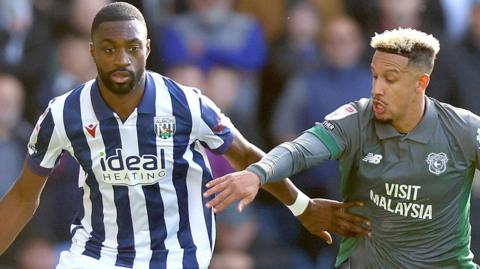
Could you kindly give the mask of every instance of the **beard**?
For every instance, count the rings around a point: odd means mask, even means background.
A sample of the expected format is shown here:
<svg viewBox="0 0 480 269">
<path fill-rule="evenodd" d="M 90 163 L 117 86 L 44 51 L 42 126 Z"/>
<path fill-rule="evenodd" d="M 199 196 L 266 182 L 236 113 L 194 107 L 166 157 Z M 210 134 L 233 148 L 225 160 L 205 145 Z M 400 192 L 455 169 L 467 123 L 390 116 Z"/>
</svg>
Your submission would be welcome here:
<svg viewBox="0 0 480 269">
<path fill-rule="evenodd" d="M 377 122 L 384 124 L 392 124 L 393 120 L 392 122 L 392 119 L 388 118 L 379 118 L 373 114 L 373 119 Z"/>
<path fill-rule="evenodd" d="M 144 69 L 138 70 L 135 72 L 130 70 L 122 69 L 117 69 L 107 73 L 102 71 L 98 67 L 97 69 L 99 78 L 110 92 L 120 95 L 125 95 L 129 93 L 138 85 L 142 78 L 145 71 Z M 118 83 L 114 82 L 111 78 L 112 74 L 119 71 L 128 72 L 130 78 L 130 82 L 126 83 Z"/>
</svg>

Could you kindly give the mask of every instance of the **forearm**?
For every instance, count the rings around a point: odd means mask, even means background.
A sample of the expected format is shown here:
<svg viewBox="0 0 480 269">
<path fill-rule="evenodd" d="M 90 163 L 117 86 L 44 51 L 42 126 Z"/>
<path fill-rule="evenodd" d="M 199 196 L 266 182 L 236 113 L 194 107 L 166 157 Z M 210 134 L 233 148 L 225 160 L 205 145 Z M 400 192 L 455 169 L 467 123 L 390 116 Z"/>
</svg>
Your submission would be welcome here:
<svg viewBox="0 0 480 269">
<path fill-rule="evenodd" d="M 304 133 L 298 138 L 291 142 L 286 142 L 275 148 L 266 155 L 258 162 L 251 165 L 246 169 L 258 175 L 263 186 L 266 183 L 275 183 L 298 172 L 315 165 L 324 160 L 329 159 L 330 153 L 323 143 L 313 135 L 309 133 Z"/>
<path fill-rule="evenodd" d="M 38 206 L 38 200 L 26 201 L 22 199 L 21 195 L 17 192 L 11 191 L 13 192 L 8 193 L 0 203 L 0 216 L 2 216 L 2 221 L 0 221 L 0 255 L 4 253 L 20 232 L 29 221 L 32 217 L 35 211 Z"/>
</svg>

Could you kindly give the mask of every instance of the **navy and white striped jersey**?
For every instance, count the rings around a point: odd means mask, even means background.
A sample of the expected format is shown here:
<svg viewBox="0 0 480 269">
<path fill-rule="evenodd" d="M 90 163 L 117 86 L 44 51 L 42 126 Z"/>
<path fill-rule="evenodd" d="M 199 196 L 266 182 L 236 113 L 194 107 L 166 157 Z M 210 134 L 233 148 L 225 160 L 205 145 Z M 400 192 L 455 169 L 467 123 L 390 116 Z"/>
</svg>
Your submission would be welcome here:
<svg viewBox="0 0 480 269">
<path fill-rule="evenodd" d="M 170 79 L 152 72 L 147 72 L 145 92 L 140 104 L 124 123 L 106 104 L 100 94 L 97 82 L 93 80 L 51 101 L 45 113 L 41 116 L 31 137 L 28 147 L 29 152 L 28 163 L 31 169 L 41 175 L 48 175 L 62 152 L 67 151 L 76 158 L 81 167 L 78 184 L 82 192 L 83 205 L 72 225 L 72 252 L 90 256 L 110 265 L 131 268 L 207 268 L 211 257 L 215 239 L 215 220 L 212 211 L 204 207 L 205 201 L 202 194 L 205 190 L 205 183 L 213 178 L 204 147 L 221 154 L 229 147 L 233 139 L 231 123 L 208 98 L 202 96 L 198 90 L 180 85 Z"/>
</svg>

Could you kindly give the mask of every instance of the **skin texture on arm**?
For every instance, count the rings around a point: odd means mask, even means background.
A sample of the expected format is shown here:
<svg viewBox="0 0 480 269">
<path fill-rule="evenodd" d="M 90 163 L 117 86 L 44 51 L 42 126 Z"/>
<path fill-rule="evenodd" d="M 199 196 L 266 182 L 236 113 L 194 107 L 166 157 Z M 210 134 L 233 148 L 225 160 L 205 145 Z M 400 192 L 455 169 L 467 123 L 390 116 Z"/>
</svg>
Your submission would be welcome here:
<svg viewBox="0 0 480 269">
<path fill-rule="evenodd" d="M 17 181 L 11 189 L 0 202 L 0 215 L 2 216 L 2 220 L 0 223 L 0 255 L 4 253 L 5 251 L 32 217 L 39 204 L 40 199 L 40 195 L 45 185 L 47 177 L 39 176 L 32 172 L 28 165 L 24 164 L 23 169 Z"/>
</svg>

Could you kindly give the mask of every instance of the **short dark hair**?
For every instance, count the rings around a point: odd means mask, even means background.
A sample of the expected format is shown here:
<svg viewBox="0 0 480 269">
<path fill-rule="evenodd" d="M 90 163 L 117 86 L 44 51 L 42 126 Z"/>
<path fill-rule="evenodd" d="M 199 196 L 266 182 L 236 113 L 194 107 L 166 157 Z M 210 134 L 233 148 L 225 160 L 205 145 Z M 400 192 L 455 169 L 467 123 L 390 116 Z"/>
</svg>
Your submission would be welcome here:
<svg viewBox="0 0 480 269">
<path fill-rule="evenodd" d="M 371 41 L 370 45 L 375 49 L 383 52 L 401 55 L 409 59 L 409 64 L 421 68 L 430 74 L 433 69 L 435 59 L 440 47 L 439 41 L 434 37 L 418 30 L 407 28 L 396 28 L 398 29 L 388 30 L 380 34 L 375 34 Z"/>
<path fill-rule="evenodd" d="M 144 18 L 141 12 L 134 6 L 128 3 L 124 2 L 117 2 L 106 5 L 102 8 L 96 15 L 93 21 L 91 29 L 91 36 L 93 41 L 93 34 L 98 28 L 100 24 L 105 22 L 122 21 L 136 20 L 140 22 L 145 28 L 147 31 L 146 23 Z"/>
</svg>

